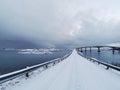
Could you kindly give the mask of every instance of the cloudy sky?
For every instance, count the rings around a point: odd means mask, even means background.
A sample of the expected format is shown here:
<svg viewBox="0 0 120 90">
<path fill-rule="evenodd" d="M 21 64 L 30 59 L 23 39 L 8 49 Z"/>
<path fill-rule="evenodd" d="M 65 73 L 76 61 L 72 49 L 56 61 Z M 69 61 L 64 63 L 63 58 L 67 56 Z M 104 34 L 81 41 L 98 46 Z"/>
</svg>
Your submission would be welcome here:
<svg viewBox="0 0 120 90">
<path fill-rule="evenodd" d="M 119 39 L 120 33 L 120 0 L 0 0 L 0 47 L 7 46 L 5 47 L 19 46 L 17 47 L 32 46 L 44 46 L 48 47 L 61 46 L 78 46 L 103 45 L 117 43 L 117 45 L 120 41 Z"/>
</svg>

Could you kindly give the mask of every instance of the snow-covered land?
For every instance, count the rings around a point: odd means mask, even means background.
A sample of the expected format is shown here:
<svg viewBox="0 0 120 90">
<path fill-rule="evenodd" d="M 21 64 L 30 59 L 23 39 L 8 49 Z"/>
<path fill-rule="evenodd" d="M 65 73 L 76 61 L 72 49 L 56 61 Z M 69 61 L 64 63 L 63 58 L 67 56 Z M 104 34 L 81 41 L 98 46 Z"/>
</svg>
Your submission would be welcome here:
<svg viewBox="0 0 120 90">
<path fill-rule="evenodd" d="M 21 54 L 48 54 L 46 53 L 51 54 L 54 52 L 60 51 L 60 49 L 54 48 L 47 48 L 33 49 L 18 49 L 10 48 L 6 48 L 3 50 L 10 51 L 16 51 Z"/>
<path fill-rule="evenodd" d="M 120 90 L 120 74 L 115 72 L 111 70 L 107 70 L 101 66 L 97 66 L 99 65 L 93 63 L 78 55 L 76 51 L 72 51 L 74 52 L 65 60 L 61 62 L 53 67 L 50 68 L 46 70 L 41 73 L 37 73 L 33 75 L 31 75 L 31 77 L 27 79 L 21 79 L 19 83 L 11 86 L 8 85 L 6 89 L 5 87 L 4 90 Z"/>
<path fill-rule="evenodd" d="M 120 43 L 111 43 L 109 44 L 106 45 L 109 46 L 120 47 Z"/>
<path fill-rule="evenodd" d="M 46 54 L 47 53 L 52 54 L 52 52 L 59 51 L 59 49 L 51 48 L 47 49 L 17 49 L 17 52 L 21 54 Z"/>
</svg>

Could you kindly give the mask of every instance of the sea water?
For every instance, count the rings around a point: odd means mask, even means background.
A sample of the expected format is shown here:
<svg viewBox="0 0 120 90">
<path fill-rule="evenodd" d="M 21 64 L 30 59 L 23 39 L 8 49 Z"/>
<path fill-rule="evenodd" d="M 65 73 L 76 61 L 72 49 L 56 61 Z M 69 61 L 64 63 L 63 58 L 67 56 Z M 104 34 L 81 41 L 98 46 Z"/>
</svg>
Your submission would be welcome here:
<svg viewBox="0 0 120 90">
<path fill-rule="evenodd" d="M 120 68 L 120 51 L 116 50 L 115 51 L 113 54 L 112 50 L 102 50 L 99 52 L 96 50 L 92 50 L 90 53 L 90 50 L 87 50 L 82 52 L 85 56 L 90 57 L 92 57 L 104 62 L 117 66 L 119 66 Z"/>
<path fill-rule="evenodd" d="M 50 53 L 38 54 L 22 54 L 17 52 L 19 51 L 13 50 L 0 50 L 0 75 L 8 73 L 14 71 L 22 69 L 28 67 L 26 66 L 30 66 L 42 63 L 48 61 L 52 60 L 56 58 L 59 58 L 63 56 L 69 52 L 69 50 L 64 50 L 62 49 L 58 51 L 54 51 Z"/>
</svg>

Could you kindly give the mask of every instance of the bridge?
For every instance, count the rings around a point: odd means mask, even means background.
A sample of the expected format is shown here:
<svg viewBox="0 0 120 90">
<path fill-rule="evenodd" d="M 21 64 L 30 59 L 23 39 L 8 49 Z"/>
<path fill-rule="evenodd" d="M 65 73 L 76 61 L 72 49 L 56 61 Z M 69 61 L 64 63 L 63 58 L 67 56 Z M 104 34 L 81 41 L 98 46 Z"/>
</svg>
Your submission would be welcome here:
<svg viewBox="0 0 120 90">
<path fill-rule="evenodd" d="M 98 50 L 96 51 L 100 52 L 101 50 L 101 48 L 110 48 L 112 51 L 114 55 L 115 50 L 116 50 L 120 51 L 120 47 L 110 46 L 84 46 L 86 47 L 82 47 L 76 48 L 80 51 L 83 52 L 83 48 L 85 51 L 86 52 L 89 47 L 90 53 L 92 49 L 93 48 L 97 48 Z"/>
<path fill-rule="evenodd" d="M 97 62 L 97 60 L 87 59 L 81 56 L 78 52 L 74 50 L 73 52 L 65 56 L 64 58 L 57 60 L 52 61 L 43 65 L 44 66 L 38 65 L 40 67 L 35 70 L 36 72 L 31 73 L 33 74 L 29 74 L 29 77 L 24 76 L 24 75 L 20 78 L 15 79 L 7 82 L 2 83 L 0 86 L 0 90 L 120 90 L 120 71 L 119 73 L 120 68 L 116 67 L 119 70 L 114 69 L 112 66 L 108 65 L 103 65 L 105 64 L 101 62 Z M 41 72 L 41 68 L 43 68 L 45 66 L 47 69 Z M 52 62 L 57 62 L 57 64 L 53 63 L 53 65 Z M 109 69 L 105 69 L 108 68 L 105 66 L 109 66 Z M 53 66 L 51 68 L 50 65 L 52 65 Z M 94 61 L 94 63 L 92 62 L 90 61 Z M 6 76 L 2 76 L 5 77 L 7 77 Z M 47 64 L 47 68 L 46 66 Z M 6 75 L 8 76 L 10 75 Z M 17 72 L 16 73 L 17 75 Z"/>
</svg>

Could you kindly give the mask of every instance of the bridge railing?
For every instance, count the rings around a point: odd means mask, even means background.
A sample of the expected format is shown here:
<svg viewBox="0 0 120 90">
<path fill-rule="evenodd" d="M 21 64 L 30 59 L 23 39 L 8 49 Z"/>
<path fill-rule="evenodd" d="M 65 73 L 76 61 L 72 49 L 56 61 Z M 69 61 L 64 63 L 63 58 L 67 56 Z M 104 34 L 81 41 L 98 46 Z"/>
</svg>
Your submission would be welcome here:
<svg viewBox="0 0 120 90">
<path fill-rule="evenodd" d="M 120 71 L 120 67 L 115 66 L 107 63 L 103 62 L 91 57 L 85 57 L 81 52 L 77 51 L 79 55 L 89 60 L 89 61 L 96 62 L 99 64 L 101 64 L 107 67 L 105 68 L 108 69 L 110 68 L 115 70 Z"/>
<path fill-rule="evenodd" d="M 3 75 L 0 76 L 0 84 L 4 83 L 5 82 L 16 78 L 20 76 L 25 75 L 27 77 L 29 77 L 29 73 L 34 71 L 42 67 L 45 69 L 47 69 L 51 63 L 52 65 L 53 66 L 58 63 L 62 61 L 67 58 L 67 57 L 71 55 L 72 51 L 69 52 L 69 53 L 64 56 L 60 58 L 55 59 L 47 62 L 36 65 L 29 67 L 27 67 L 24 69 L 13 72 Z"/>
</svg>

